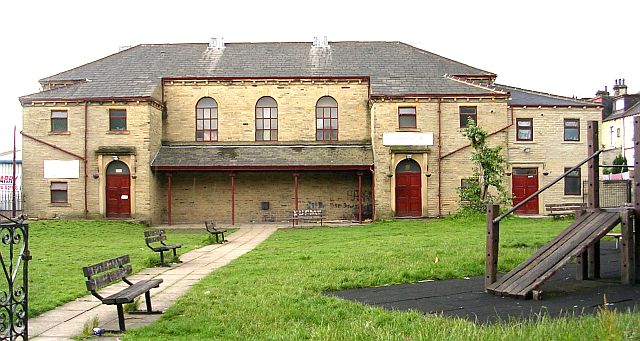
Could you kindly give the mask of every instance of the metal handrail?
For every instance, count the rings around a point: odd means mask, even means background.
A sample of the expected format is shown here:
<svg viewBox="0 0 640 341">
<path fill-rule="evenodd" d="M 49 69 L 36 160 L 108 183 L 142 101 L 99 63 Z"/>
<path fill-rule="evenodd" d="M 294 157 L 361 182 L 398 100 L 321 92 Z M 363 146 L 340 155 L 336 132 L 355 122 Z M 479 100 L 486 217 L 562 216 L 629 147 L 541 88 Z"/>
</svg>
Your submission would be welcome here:
<svg viewBox="0 0 640 341">
<path fill-rule="evenodd" d="M 497 223 L 522 206 L 532 199 L 534 198 L 547 189 L 561 180 L 565 177 L 570 173 L 574 171 L 583 165 L 603 152 L 603 150 L 598 150 L 593 154 L 579 163 L 575 166 L 566 171 L 556 179 L 539 190 L 532 194 L 500 216 L 493 220 L 493 223 Z"/>
</svg>

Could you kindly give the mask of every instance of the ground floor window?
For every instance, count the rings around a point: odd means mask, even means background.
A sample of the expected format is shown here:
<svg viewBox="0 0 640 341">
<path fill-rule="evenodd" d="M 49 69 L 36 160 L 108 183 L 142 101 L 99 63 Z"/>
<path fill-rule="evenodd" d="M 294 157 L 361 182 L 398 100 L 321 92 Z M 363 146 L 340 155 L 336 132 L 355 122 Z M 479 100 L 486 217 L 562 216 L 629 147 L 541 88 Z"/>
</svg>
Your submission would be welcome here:
<svg viewBox="0 0 640 341">
<path fill-rule="evenodd" d="M 68 203 L 68 184 L 65 182 L 52 182 L 50 187 L 51 197 L 51 203 Z"/>
<path fill-rule="evenodd" d="M 581 176 L 580 169 L 576 169 L 567 175 L 564 180 L 564 195 L 581 195 Z M 565 168 L 565 172 L 571 168 Z"/>
</svg>

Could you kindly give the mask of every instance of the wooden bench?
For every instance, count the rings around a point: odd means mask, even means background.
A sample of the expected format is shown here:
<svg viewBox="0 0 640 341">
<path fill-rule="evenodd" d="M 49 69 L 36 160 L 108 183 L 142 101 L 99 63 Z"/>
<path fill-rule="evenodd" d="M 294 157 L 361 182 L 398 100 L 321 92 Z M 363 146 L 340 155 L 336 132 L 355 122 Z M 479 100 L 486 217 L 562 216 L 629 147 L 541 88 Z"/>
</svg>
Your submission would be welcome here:
<svg viewBox="0 0 640 341">
<path fill-rule="evenodd" d="M 160 253 L 161 260 L 161 264 L 164 265 L 164 252 L 169 251 L 173 251 L 174 258 L 177 256 L 176 249 L 181 248 L 182 244 L 177 244 L 169 245 L 165 244 L 166 235 L 164 230 L 160 229 L 161 230 L 157 230 L 145 231 L 144 233 L 146 245 L 152 250 Z M 160 243 L 158 245 L 153 243 Z"/>
<path fill-rule="evenodd" d="M 586 203 L 561 203 L 559 204 L 546 204 L 545 207 L 546 211 L 549 212 L 549 215 L 555 216 L 573 214 L 576 210 L 580 210 L 586 208 Z"/>
<path fill-rule="evenodd" d="M 89 266 L 83 267 L 83 272 L 86 279 L 87 290 L 89 291 L 105 305 L 117 305 L 118 320 L 120 331 L 125 331 L 125 325 L 123 304 L 132 303 L 136 297 L 145 294 L 146 312 L 131 312 L 138 313 L 157 314 L 162 312 L 152 310 L 150 294 L 150 289 L 159 287 L 163 280 L 159 278 L 155 279 L 145 280 L 133 283 L 125 277 L 133 272 L 131 268 L 129 255 L 124 255 L 119 257 L 111 259 Z M 102 296 L 96 291 L 118 280 L 121 280 L 130 286 L 118 292 L 105 297 Z"/>
<path fill-rule="evenodd" d="M 619 243 L 622 237 L 622 234 L 620 233 L 607 233 L 606 236 L 609 237 L 615 238 L 616 245 L 615 243 L 615 246 L 617 250 L 619 247 Z"/>
<path fill-rule="evenodd" d="M 325 218 L 325 214 L 324 210 L 313 210 L 308 209 L 304 210 L 293 210 L 291 217 L 292 225 L 294 228 L 297 223 L 298 225 L 301 219 L 307 221 L 311 220 L 316 221 L 320 221 L 320 226 L 323 226 L 323 221 Z"/>
<path fill-rule="evenodd" d="M 228 231 L 225 229 L 218 229 L 217 230 L 215 221 L 210 220 L 212 221 L 205 221 L 205 227 L 207 231 L 208 232 L 212 235 L 214 235 L 216 239 L 216 243 L 219 243 L 219 236 L 223 237 L 222 238 L 221 242 L 223 243 L 228 241 L 226 239 L 225 241 L 224 233 Z"/>
</svg>

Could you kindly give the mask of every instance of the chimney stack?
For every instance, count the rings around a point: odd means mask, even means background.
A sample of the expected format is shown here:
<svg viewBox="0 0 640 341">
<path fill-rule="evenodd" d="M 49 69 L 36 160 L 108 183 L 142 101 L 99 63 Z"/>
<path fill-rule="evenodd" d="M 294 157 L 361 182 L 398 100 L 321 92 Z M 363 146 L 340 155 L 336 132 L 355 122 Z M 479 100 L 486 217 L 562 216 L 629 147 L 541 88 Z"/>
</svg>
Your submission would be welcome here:
<svg viewBox="0 0 640 341">
<path fill-rule="evenodd" d="M 627 94 L 627 87 L 625 84 L 625 79 L 617 79 L 616 81 L 615 79 L 615 84 L 613 88 L 614 92 L 614 97 L 616 97 Z"/>
<path fill-rule="evenodd" d="M 313 47 L 318 48 L 329 48 L 329 44 L 328 41 L 327 36 L 320 38 L 316 36 L 313 40 Z"/>
<path fill-rule="evenodd" d="M 208 48 L 213 49 L 225 49 L 224 38 L 220 37 L 214 37 L 212 38 L 211 38 L 209 43 Z"/>
</svg>

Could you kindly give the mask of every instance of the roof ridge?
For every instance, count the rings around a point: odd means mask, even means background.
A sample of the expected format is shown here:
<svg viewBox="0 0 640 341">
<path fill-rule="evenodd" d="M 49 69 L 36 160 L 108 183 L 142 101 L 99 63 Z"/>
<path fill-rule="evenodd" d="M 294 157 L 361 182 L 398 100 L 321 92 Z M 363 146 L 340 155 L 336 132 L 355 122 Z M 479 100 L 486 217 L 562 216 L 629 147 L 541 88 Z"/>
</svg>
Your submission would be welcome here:
<svg viewBox="0 0 640 341">
<path fill-rule="evenodd" d="M 398 43 L 409 47 L 416 50 L 421 53 L 430 55 L 445 60 L 471 68 L 488 74 L 489 75 L 498 77 L 495 73 L 478 68 L 465 63 L 460 62 L 426 50 L 412 45 L 401 41 L 397 41 Z"/>
<path fill-rule="evenodd" d="M 62 74 L 78 69 L 85 67 L 92 64 L 100 62 L 106 59 L 128 51 L 143 46 L 143 44 L 139 44 L 119 51 L 108 55 L 93 61 L 85 63 L 76 67 L 63 71 L 47 77 L 45 77 L 39 80 L 40 83 L 49 81 L 46 79 L 50 79 Z"/>
<path fill-rule="evenodd" d="M 507 92 L 498 89 L 492 88 L 479 82 L 471 81 L 467 79 L 457 76 L 444 74 L 443 77 L 465 84 L 493 92 L 503 94 L 507 94 Z"/>
<path fill-rule="evenodd" d="M 579 103 L 592 105 L 597 103 L 589 101 L 581 100 L 576 98 L 565 96 L 548 93 L 543 92 L 534 90 L 526 89 L 518 87 L 503 84 L 495 83 L 494 84 L 495 86 L 499 86 L 516 90 L 533 94 L 545 96 L 558 99 L 573 101 Z"/>
</svg>

